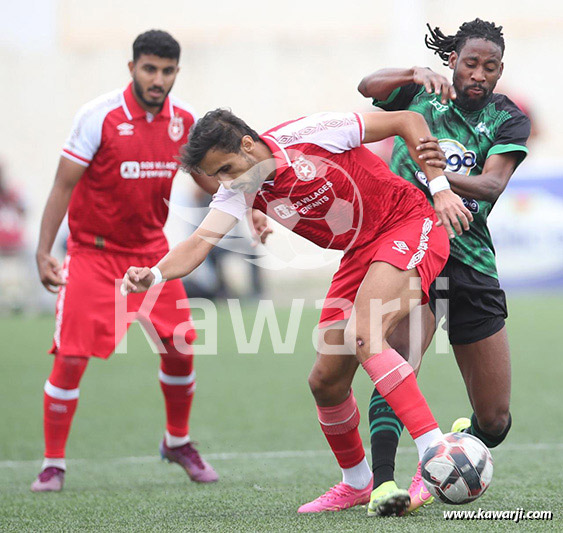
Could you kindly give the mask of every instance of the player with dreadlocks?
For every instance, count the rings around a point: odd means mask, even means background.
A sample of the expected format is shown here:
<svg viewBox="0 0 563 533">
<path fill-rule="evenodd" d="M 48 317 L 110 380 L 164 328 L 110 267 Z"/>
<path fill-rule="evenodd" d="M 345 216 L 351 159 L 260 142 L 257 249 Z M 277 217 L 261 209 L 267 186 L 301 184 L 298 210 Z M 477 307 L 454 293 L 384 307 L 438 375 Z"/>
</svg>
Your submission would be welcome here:
<svg viewBox="0 0 563 533">
<path fill-rule="evenodd" d="M 450 257 L 441 275 L 432 287 L 429 304 L 423 307 L 419 324 L 422 335 L 418 346 L 409 345 L 409 331 L 404 323 L 394 331 L 391 343 L 418 370 L 422 355 L 429 345 L 439 319 L 446 314 L 449 336 L 474 412 L 470 419 L 465 418 L 454 421 L 452 431 L 465 431 L 479 438 L 490 448 L 504 441 L 511 425 L 509 406 L 511 379 L 509 347 L 505 325 L 507 311 L 505 295 L 499 284 L 493 245 L 487 225 L 487 217 L 517 167 L 527 154 L 526 142 L 530 132 L 530 121 L 505 95 L 492 93 L 503 71 L 504 40 L 501 26 L 477 18 L 461 25 L 456 35 L 446 35 L 438 27 L 430 29 L 424 44 L 438 55 L 453 72 L 453 82 L 428 68 L 384 69 L 364 77 L 357 89 L 365 96 L 372 98 L 375 106 L 387 111 L 408 109 L 424 116 L 447 158 L 446 176 L 453 191 L 461 196 L 474 217 L 469 230 L 452 240 Z M 374 487 L 368 514 L 403 514 L 406 508 L 393 503 L 404 500 L 394 481 L 394 460 L 402 425 L 385 400 L 374 390 L 369 409 L 374 479 Z M 396 137 L 392 157 L 391 169 L 423 190 L 431 202 L 426 179 L 410 156 L 402 140 Z M 432 498 L 422 483 L 419 466 L 409 489 L 411 502 L 407 512 L 432 502 Z M 436 304 L 449 299 L 449 309 Z"/>
</svg>

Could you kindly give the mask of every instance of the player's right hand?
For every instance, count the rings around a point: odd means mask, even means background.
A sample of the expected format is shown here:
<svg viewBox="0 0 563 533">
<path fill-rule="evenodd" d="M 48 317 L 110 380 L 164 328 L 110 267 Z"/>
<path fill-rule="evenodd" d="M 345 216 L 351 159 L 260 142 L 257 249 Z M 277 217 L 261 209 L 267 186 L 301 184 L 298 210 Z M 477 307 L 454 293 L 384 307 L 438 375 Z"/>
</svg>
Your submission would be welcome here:
<svg viewBox="0 0 563 533">
<path fill-rule="evenodd" d="M 56 293 L 58 292 L 58 287 L 67 284 L 63 278 L 61 268 L 56 258 L 47 253 L 37 252 L 36 259 L 39 276 L 42 284 L 49 292 Z"/>
<path fill-rule="evenodd" d="M 138 293 L 147 291 L 151 286 L 155 278 L 149 267 L 129 267 L 125 275 L 124 275 L 120 289 L 121 294 L 125 296 L 129 293 Z"/>
<path fill-rule="evenodd" d="M 434 208 L 439 219 L 437 226 L 444 225 L 450 239 L 455 238 L 456 234 L 460 235 L 465 231 L 469 230 L 470 224 L 473 219 L 472 213 L 465 207 L 460 197 L 449 189 L 438 192 L 433 196 Z"/>
<path fill-rule="evenodd" d="M 420 67 L 413 67 L 413 82 L 419 85 L 423 85 L 429 94 L 433 92 L 437 95 L 441 95 L 441 104 L 447 104 L 448 100 L 454 100 L 456 97 L 456 93 L 454 88 L 450 81 L 445 77 L 435 72 L 428 68 Z"/>
</svg>

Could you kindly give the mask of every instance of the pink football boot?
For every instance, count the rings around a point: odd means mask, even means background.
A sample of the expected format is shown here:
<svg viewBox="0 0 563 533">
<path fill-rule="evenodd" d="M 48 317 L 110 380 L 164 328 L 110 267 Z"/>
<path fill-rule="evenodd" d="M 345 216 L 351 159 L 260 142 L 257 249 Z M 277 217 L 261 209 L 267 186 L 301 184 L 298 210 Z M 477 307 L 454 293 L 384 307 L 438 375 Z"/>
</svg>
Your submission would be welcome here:
<svg viewBox="0 0 563 533">
<path fill-rule="evenodd" d="M 421 475 L 421 465 L 419 461 L 416 473 L 412 480 L 411 484 L 408 490 L 411 500 L 410 506 L 408 507 L 407 512 L 408 513 L 415 511 L 421 507 L 430 504 L 434 501 L 434 497 L 429 492 L 423 482 Z"/>
<path fill-rule="evenodd" d="M 354 506 L 368 504 L 372 488 L 372 480 L 366 488 L 358 490 L 342 482 L 334 486 L 325 493 L 316 499 L 303 505 L 298 509 L 298 513 L 311 513 L 327 511 L 340 511 Z"/>
<path fill-rule="evenodd" d="M 160 453 L 163 459 L 179 464 L 186 472 L 192 481 L 203 483 L 217 482 L 219 478 L 213 467 L 206 462 L 200 455 L 191 442 L 186 443 L 182 446 L 171 448 L 167 446 L 163 439 L 159 447 Z"/>
<path fill-rule="evenodd" d="M 48 467 L 41 471 L 36 480 L 31 484 L 31 491 L 36 492 L 58 492 L 62 490 L 64 482 L 65 471 L 56 467 Z"/>
</svg>

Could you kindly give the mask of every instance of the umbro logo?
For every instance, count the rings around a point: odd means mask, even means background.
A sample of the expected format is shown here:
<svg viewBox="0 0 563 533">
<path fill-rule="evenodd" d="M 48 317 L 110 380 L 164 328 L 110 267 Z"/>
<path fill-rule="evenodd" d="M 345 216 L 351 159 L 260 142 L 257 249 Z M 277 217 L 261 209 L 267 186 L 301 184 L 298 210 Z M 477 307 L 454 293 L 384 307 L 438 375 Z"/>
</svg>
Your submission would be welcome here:
<svg viewBox="0 0 563 533">
<path fill-rule="evenodd" d="M 406 253 L 409 249 L 408 245 L 403 241 L 399 241 L 395 240 L 392 249 L 402 254 L 406 254 Z"/>
<path fill-rule="evenodd" d="M 134 134 L 134 125 L 131 124 L 126 122 L 123 122 L 117 126 L 117 130 L 118 130 L 120 136 L 130 136 Z"/>
</svg>

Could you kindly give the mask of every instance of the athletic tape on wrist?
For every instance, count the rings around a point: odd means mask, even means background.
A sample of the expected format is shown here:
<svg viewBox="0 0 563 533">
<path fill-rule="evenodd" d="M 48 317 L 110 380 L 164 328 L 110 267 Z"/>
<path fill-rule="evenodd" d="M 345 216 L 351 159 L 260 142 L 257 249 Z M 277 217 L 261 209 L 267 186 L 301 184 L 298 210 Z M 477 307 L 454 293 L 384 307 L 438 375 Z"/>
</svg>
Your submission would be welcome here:
<svg viewBox="0 0 563 533">
<path fill-rule="evenodd" d="M 428 182 L 428 186 L 431 193 L 433 197 L 436 193 L 446 190 L 448 190 L 451 188 L 448 179 L 444 174 L 435 178 Z"/>
<path fill-rule="evenodd" d="M 151 273 L 155 276 L 151 284 L 151 287 L 162 282 L 163 280 L 162 274 L 160 270 L 157 266 L 155 266 L 150 269 Z"/>
</svg>

